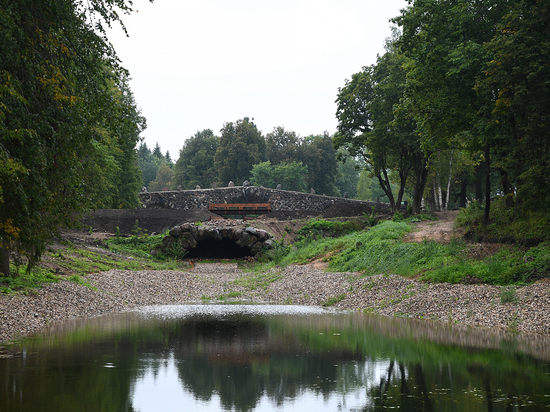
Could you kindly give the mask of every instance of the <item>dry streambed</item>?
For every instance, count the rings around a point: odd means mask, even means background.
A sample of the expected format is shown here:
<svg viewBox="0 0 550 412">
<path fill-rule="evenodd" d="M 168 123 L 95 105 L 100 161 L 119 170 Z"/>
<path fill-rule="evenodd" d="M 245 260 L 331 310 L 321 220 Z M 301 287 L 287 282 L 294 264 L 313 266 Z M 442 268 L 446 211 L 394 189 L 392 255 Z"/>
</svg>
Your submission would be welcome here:
<svg viewBox="0 0 550 412">
<path fill-rule="evenodd" d="M 262 274 L 252 274 L 239 270 L 236 264 L 197 264 L 187 272 L 169 271 L 127 271 L 113 270 L 86 276 L 90 286 L 81 285 L 68 281 L 46 285 L 41 289 L 27 295 L 0 296 L 0 342 L 27 335 L 55 322 L 70 318 L 100 315 L 146 305 L 181 304 L 211 300 L 221 301 L 231 299 L 282 304 L 317 305 L 329 304 L 342 309 L 362 310 L 383 315 L 432 320 L 447 324 L 488 328 L 493 330 L 545 334 L 550 336 L 550 283 L 543 281 L 509 291 L 514 296 L 511 302 L 501 303 L 502 287 L 483 285 L 426 284 L 396 276 L 381 275 L 361 278 L 359 273 L 339 273 L 325 272 L 312 266 L 292 266 Z"/>
</svg>

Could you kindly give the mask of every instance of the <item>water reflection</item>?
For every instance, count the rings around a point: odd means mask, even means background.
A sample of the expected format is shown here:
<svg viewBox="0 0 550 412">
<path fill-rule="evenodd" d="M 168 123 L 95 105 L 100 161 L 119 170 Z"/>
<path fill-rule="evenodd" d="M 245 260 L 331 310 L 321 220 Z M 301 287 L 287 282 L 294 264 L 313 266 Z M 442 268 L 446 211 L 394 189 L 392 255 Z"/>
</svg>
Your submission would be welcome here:
<svg viewBox="0 0 550 412">
<path fill-rule="evenodd" d="M 545 338 L 524 340 L 517 337 L 492 335 L 482 331 L 464 330 L 396 319 L 291 306 L 191 305 L 144 308 L 139 311 L 68 323 L 26 342 L 19 349 L 20 355 L 11 359 L 0 359 L 0 411 L 157 411 L 206 410 L 267 411 L 271 410 L 300 411 L 314 410 L 371 411 L 393 408 L 405 410 L 501 411 L 516 410 L 550 410 L 550 375 L 548 349 Z"/>
</svg>

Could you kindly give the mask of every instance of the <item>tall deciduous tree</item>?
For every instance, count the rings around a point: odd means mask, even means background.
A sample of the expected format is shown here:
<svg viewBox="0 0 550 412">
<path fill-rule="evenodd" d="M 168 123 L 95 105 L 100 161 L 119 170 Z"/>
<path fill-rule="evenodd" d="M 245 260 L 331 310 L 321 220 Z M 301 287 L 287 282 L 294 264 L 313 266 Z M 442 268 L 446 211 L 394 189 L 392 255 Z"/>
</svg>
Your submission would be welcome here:
<svg viewBox="0 0 550 412">
<path fill-rule="evenodd" d="M 302 148 L 303 140 L 294 132 L 285 130 L 283 126 L 274 127 L 273 132 L 266 134 L 267 157 L 273 166 L 274 165 L 284 162 L 295 162 L 303 160 L 303 146 Z"/>
<path fill-rule="evenodd" d="M 339 149 L 337 152 L 338 166 L 338 176 L 335 184 L 341 195 L 347 194 L 349 198 L 356 198 L 357 194 L 357 188 L 361 171 L 365 167 L 364 162 L 350 155 L 343 149 Z"/>
<path fill-rule="evenodd" d="M 298 191 L 304 191 L 306 187 L 305 177 L 307 174 L 307 167 L 300 162 L 291 162 L 289 163 L 283 162 L 273 166 L 269 160 L 253 166 L 251 174 L 251 183 L 256 186 L 262 186 L 271 188 L 275 188 L 280 184 L 283 190 Z"/>
<path fill-rule="evenodd" d="M 404 106 L 416 121 L 424 150 L 432 152 L 446 148 L 467 149 L 474 151 L 483 150 L 486 167 L 486 199 L 485 222 L 488 218 L 490 201 L 489 167 L 491 160 L 491 152 L 496 144 L 494 131 L 488 125 L 488 119 L 484 118 L 480 111 L 483 101 L 474 89 L 476 81 L 488 61 L 488 56 L 484 44 L 491 41 L 496 32 L 497 24 L 505 13 L 510 2 L 506 0 L 453 0 L 449 1 L 427 0 L 410 0 L 411 6 L 402 10 L 402 15 L 393 20 L 403 27 L 403 34 L 398 43 L 401 51 L 407 58 L 407 88 L 405 93 Z"/>
<path fill-rule="evenodd" d="M 151 181 L 148 188 L 151 191 L 163 191 L 167 190 L 172 187 L 174 172 L 167 162 L 163 162 L 159 167 L 156 176 L 155 180 Z"/>
<path fill-rule="evenodd" d="M 503 16 L 491 41 L 484 44 L 484 50 L 487 54 L 486 66 L 477 79 L 476 90 L 481 96 L 483 103 L 480 112 L 486 127 L 495 134 L 494 145 L 494 166 L 500 171 L 503 190 L 509 206 L 514 195 L 526 206 L 532 209 L 548 209 L 550 204 L 550 64 L 550 0 L 522 0 L 508 3 L 507 13 Z"/>
<path fill-rule="evenodd" d="M 211 186 L 213 182 L 217 182 L 218 172 L 214 165 L 214 160 L 219 143 L 219 139 L 210 128 L 205 130 L 198 132 L 184 143 L 177 161 L 175 165 L 174 187 L 180 186 L 185 189 L 193 189 L 198 185 L 204 188 Z"/>
<path fill-rule="evenodd" d="M 375 65 L 364 68 L 362 72 L 353 75 L 351 81 L 347 81 L 345 86 L 339 90 L 337 101 L 338 132 L 334 140 L 334 146 L 346 148 L 352 155 L 363 157 L 370 172 L 375 176 L 388 199 L 393 211 L 397 210 L 401 203 L 407 182 L 412 176 L 414 180 L 413 213 L 419 212 L 427 175 L 427 158 L 421 150 L 420 142 L 415 133 L 416 126 L 413 121 L 395 111 L 401 101 L 405 87 L 406 75 L 403 65 L 406 59 L 394 49 L 395 39 L 386 44 L 386 52 L 383 56 L 379 56 Z M 392 189 L 390 178 L 390 169 L 397 176 L 399 184 L 397 197 Z"/>
<path fill-rule="evenodd" d="M 308 172 L 306 180 L 309 189 L 313 188 L 317 194 L 324 194 L 328 196 L 336 196 L 340 194 L 335 184 L 338 177 L 338 171 L 336 155 L 336 151 L 332 144 L 332 137 L 326 132 L 322 135 L 312 135 L 305 137 L 303 145 L 303 164 L 307 166 Z"/>
<path fill-rule="evenodd" d="M 218 171 L 218 182 L 222 184 L 226 184 L 230 181 L 240 184 L 249 178 L 253 165 L 258 164 L 266 160 L 266 143 L 264 138 L 253 122 L 247 116 L 239 121 L 226 123 L 221 130 L 221 135 L 215 158 L 215 165 Z"/>
<path fill-rule="evenodd" d="M 81 160 L 95 150 L 97 142 L 102 142 L 101 128 L 108 127 L 110 136 L 118 136 L 113 125 L 106 120 L 117 116 L 118 105 L 109 85 L 119 84 L 124 74 L 113 49 L 106 39 L 102 25 L 117 22 L 121 13 L 130 11 L 131 2 L 124 0 L 59 0 L 55 1 L 3 0 L 0 6 L 0 43 L 2 47 L 0 66 L 0 222 L 1 273 L 9 275 L 10 252 L 18 259 L 24 255 L 31 266 L 36 263 L 50 238 L 57 234 L 60 227 L 73 225 L 78 212 L 93 206 L 87 194 L 85 165 Z"/>
</svg>

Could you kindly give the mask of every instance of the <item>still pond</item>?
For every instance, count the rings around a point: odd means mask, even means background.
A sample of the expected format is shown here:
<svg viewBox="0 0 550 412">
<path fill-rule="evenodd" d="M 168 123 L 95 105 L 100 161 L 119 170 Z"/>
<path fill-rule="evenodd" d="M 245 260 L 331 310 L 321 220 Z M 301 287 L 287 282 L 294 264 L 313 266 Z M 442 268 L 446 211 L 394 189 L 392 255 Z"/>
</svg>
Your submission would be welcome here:
<svg viewBox="0 0 550 412">
<path fill-rule="evenodd" d="M 129 312 L 57 324 L 11 348 L 14 357 L 0 359 L 0 411 L 164 411 L 373 411 L 395 409 L 412 411 L 550 411 L 550 350 L 548 337 L 514 335 L 380 316 L 307 307 L 256 305 L 187 305 L 148 307 Z"/>
</svg>

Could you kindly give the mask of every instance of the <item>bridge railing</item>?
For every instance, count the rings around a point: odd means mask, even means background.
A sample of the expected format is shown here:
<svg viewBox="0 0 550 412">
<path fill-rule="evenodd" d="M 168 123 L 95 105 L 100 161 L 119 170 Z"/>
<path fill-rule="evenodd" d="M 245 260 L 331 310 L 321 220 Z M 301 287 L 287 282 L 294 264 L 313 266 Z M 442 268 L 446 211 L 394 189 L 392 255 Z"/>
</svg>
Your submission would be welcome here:
<svg viewBox="0 0 550 412">
<path fill-rule="evenodd" d="M 235 215 L 258 214 L 266 214 L 271 212 L 271 203 L 227 203 L 217 204 L 209 203 L 208 210 L 214 213 L 224 215 Z"/>
</svg>

